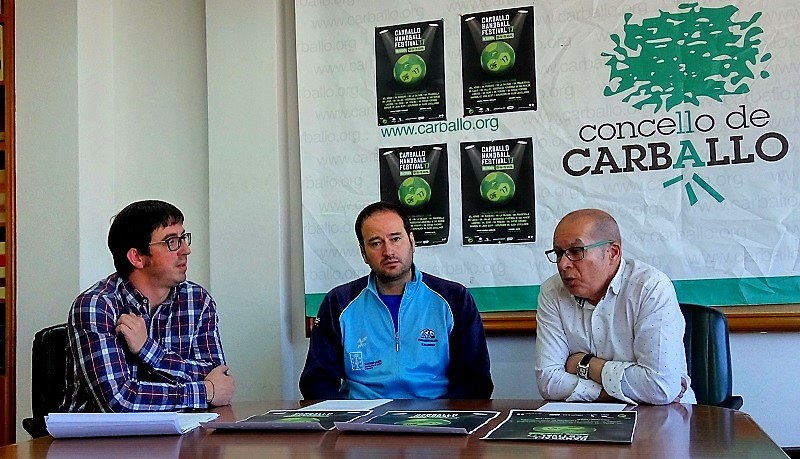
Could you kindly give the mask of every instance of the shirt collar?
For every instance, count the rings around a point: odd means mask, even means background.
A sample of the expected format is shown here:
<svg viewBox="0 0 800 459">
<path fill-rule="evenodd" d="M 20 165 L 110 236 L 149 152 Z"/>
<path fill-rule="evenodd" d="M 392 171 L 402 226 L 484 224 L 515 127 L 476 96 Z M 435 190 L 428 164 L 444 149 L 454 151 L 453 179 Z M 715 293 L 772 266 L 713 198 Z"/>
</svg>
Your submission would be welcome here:
<svg viewBox="0 0 800 459">
<path fill-rule="evenodd" d="M 122 277 L 123 276 L 118 276 L 117 282 L 117 286 L 123 295 L 125 301 L 126 309 L 136 309 L 136 311 L 123 311 L 127 313 L 134 312 L 141 315 L 142 312 L 146 310 L 147 298 L 140 292 L 136 288 L 129 280 Z"/>
<path fill-rule="evenodd" d="M 612 279 L 612 280 L 606 293 L 607 296 L 609 290 L 615 294 L 618 294 L 622 288 L 624 273 L 626 262 L 624 258 L 622 258 L 618 267 L 617 271 Z"/>
<path fill-rule="evenodd" d="M 127 303 L 134 305 L 142 311 L 149 313 L 149 308 L 145 306 L 149 304 L 148 298 L 144 295 L 127 279 L 124 279 L 118 275 L 117 283 L 118 287 L 122 292 L 127 300 Z M 170 291 L 162 304 L 167 305 L 171 304 L 178 296 L 180 291 L 184 284 L 183 281 L 176 286 L 171 288 Z"/>
<path fill-rule="evenodd" d="M 620 263 L 614 276 L 609 284 L 606 291 L 599 301 L 601 301 L 607 297 L 610 292 L 616 295 L 620 292 L 623 282 L 623 274 L 626 264 L 624 257 Z M 582 308 L 588 308 L 593 309 L 598 305 L 591 305 L 587 299 L 576 296 L 573 297 L 577 305 Z"/>
</svg>

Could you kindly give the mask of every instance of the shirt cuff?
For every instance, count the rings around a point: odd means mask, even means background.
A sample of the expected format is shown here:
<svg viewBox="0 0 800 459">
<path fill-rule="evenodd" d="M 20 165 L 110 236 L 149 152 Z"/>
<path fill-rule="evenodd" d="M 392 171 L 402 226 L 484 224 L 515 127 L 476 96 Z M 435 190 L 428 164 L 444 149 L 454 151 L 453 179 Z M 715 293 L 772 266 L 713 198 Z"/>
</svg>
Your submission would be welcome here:
<svg viewBox="0 0 800 459">
<path fill-rule="evenodd" d="M 601 393 L 602 387 L 600 384 L 592 380 L 579 379 L 577 386 L 566 400 L 567 402 L 588 401 L 595 401 Z"/>
<path fill-rule="evenodd" d="M 602 385 L 610 396 L 623 401 L 629 404 L 637 405 L 637 403 L 626 395 L 623 393 L 623 382 L 625 369 L 634 365 L 634 362 L 607 361 L 604 365 L 601 374 L 603 384 Z"/>
<path fill-rule="evenodd" d="M 187 408 L 204 408 L 209 407 L 208 400 L 207 402 L 208 395 L 206 391 L 206 387 L 203 381 L 197 381 L 183 384 L 184 390 L 183 405 Z"/>
<path fill-rule="evenodd" d="M 158 362 L 162 360 L 166 352 L 158 343 L 150 337 L 148 337 L 145 343 L 138 353 L 138 355 L 142 362 L 146 363 L 151 367 L 155 367 Z"/>
</svg>

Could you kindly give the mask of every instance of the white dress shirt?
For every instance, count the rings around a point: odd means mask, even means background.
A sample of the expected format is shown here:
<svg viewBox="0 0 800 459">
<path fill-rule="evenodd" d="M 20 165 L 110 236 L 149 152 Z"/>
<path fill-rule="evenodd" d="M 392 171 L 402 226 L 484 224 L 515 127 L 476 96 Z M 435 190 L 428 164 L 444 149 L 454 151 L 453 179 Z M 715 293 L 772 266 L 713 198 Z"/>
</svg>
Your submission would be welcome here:
<svg viewBox="0 0 800 459">
<path fill-rule="evenodd" d="M 575 401 L 592 401 L 598 398 L 602 389 L 615 398 L 630 403 L 666 404 L 674 401 L 682 391 L 682 381 L 687 388 L 679 402 L 686 403 L 697 403 L 688 376 L 683 340 L 685 325 L 672 282 L 665 274 L 642 262 L 623 259 L 603 298 L 595 306 L 570 294 L 557 274 L 546 280 L 541 286 L 537 309 L 537 342 L 535 370 L 540 393 L 545 399 Z M 602 385 L 592 380 L 586 380 L 565 371 L 565 362 L 570 355 L 578 352 L 589 353 L 606 360 L 602 373 Z"/>
</svg>

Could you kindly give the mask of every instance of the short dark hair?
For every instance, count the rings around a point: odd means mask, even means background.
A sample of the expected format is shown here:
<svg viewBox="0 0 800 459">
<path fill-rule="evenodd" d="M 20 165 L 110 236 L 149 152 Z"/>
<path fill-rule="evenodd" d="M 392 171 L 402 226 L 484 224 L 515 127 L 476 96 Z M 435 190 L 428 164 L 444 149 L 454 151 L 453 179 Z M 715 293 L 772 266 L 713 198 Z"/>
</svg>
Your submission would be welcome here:
<svg viewBox="0 0 800 459">
<path fill-rule="evenodd" d="M 141 253 L 148 256 L 152 233 L 159 228 L 183 223 L 184 217 L 181 211 L 173 205 L 164 201 L 152 200 L 144 200 L 129 204 L 113 217 L 108 236 L 108 246 L 111 251 L 116 271 L 123 278 L 127 279 L 129 274 L 133 271 L 133 266 L 127 258 L 127 252 L 133 247 Z"/>
<path fill-rule="evenodd" d="M 360 247 L 364 247 L 364 240 L 362 232 L 363 223 L 366 219 L 375 214 L 381 212 L 393 212 L 400 217 L 407 235 L 411 235 L 411 225 L 408 215 L 403 208 L 396 204 L 384 201 L 380 201 L 368 205 L 361 211 L 357 217 L 355 224 L 355 231 Z"/>
</svg>

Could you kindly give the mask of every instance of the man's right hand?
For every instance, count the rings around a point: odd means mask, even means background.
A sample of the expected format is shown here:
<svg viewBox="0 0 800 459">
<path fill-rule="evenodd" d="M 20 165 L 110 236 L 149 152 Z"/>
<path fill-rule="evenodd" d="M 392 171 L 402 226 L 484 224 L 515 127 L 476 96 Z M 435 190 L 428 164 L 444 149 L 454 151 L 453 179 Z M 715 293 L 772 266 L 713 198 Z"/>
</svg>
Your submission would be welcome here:
<svg viewBox="0 0 800 459">
<path fill-rule="evenodd" d="M 212 370 L 206 377 L 204 381 L 209 399 L 213 394 L 213 398 L 208 401 L 209 405 L 222 406 L 230 404 L 235 390 L 235 379 L 228 374 L 229 367 L 225 365 L 220 365 Z"/>
<path fill-rule="evenodd" d="M 116 325 L 116 332 L 123 335 L 125 341 L 130 351 L 137 355 L 146 342 L 148 335 L 148 330 L 147 325 L 142 317 L 137 315 L 128 313 L 129 314 L 121 314 Z"/>
</svg>

